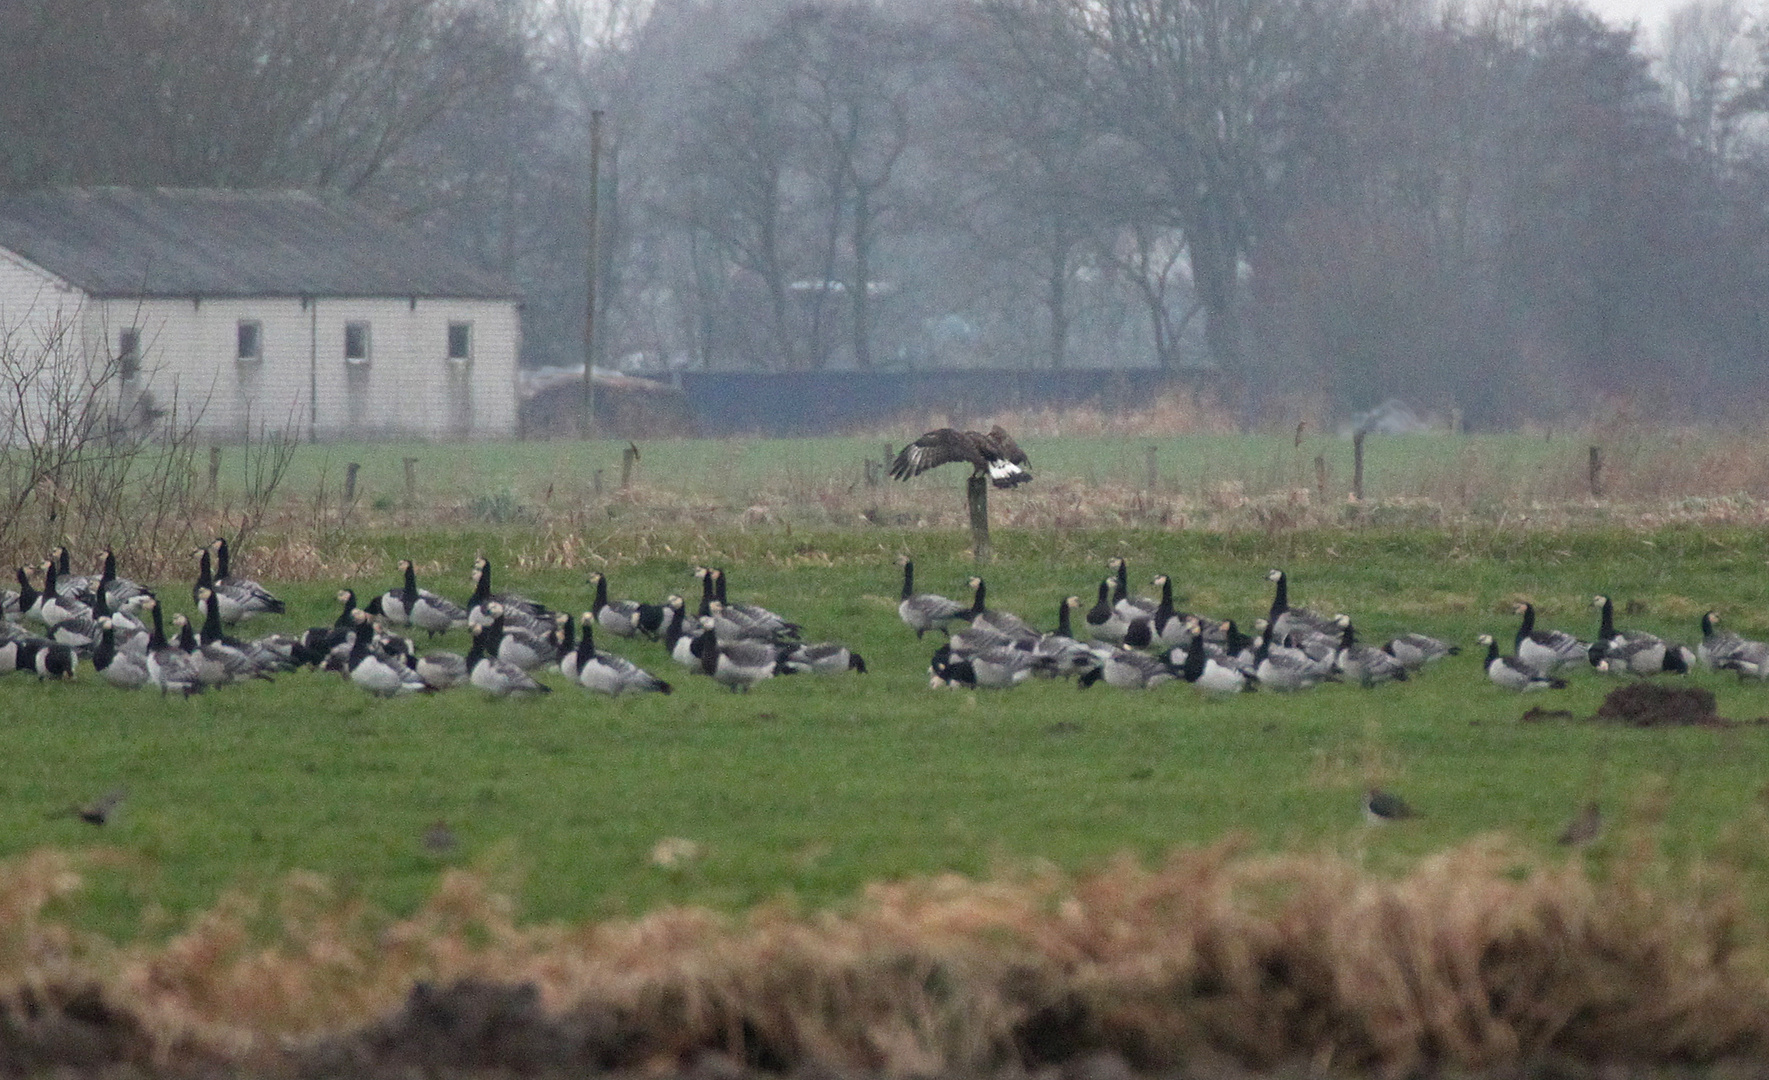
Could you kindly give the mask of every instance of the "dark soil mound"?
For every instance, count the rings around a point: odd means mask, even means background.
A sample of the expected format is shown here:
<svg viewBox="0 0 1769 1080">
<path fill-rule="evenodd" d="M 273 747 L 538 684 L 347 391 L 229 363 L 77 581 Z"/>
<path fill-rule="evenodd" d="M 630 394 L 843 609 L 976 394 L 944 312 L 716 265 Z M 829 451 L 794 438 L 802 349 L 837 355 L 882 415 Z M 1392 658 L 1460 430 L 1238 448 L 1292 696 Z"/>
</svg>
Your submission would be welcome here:
<svg viewBox="0 0 1769 1080">
<path fill-rule="evenodd" d="M 43 988 L 24 987 L 11 997 L 0 999 L 0 1077 L 21 1077 L 47 1074 L 53 1070 L 92 1069 L 147 1062 L 150 1055 L 150 1042 L 134 1014 L 108 1006 L 96 988 L 68 989 L 51 985 Z"/>
<path fill-rule="evenodd" d="M 1592 719 L 1598 722 L 1618 723 L 1638 727 L 1677 726 L 1732 727 L 1734 722 L 1717 715 L 1715 695 L 1707 689 L 1690 687 L 1668 687 L 1646 682 L 1634 682 L 1610 692 Z"/>
<path fill-rule="evenodd" d="M 468 977 L 445 988 L 422 982 L 414 986 L 403 1007 L 395 1014 L 364 1029 L 317 1047 L 297 1071 L 306 1074 L 370 1077 L 484 1072 L 523 1075 L 587 1075 L 636 1064 L 636 1026 L 606 1010 L 580 1010 L 556 1016 L 544 1011 L 537 989 L 531 984 L 507 985 Z"/>
</svg>

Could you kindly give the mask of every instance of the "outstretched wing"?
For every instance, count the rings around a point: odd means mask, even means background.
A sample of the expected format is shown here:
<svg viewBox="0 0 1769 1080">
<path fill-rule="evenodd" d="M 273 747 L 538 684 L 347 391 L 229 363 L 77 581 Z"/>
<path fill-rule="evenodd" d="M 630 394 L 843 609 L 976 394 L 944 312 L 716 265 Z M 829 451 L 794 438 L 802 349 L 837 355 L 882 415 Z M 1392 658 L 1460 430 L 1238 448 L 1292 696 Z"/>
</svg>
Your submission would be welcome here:
<svg viewBox="0 0 1769 1080">
<path fill-rule="evenodd" d="M 927 433 L 903 449 L 892 463 L 890 474 L 894 479 L 904 480 L 941 465 L 956 461 L 968 461 L 981 468 L 984 460 L 977 448 L 974 435 L 949 428 L 941 428 Z"/>
</svg>

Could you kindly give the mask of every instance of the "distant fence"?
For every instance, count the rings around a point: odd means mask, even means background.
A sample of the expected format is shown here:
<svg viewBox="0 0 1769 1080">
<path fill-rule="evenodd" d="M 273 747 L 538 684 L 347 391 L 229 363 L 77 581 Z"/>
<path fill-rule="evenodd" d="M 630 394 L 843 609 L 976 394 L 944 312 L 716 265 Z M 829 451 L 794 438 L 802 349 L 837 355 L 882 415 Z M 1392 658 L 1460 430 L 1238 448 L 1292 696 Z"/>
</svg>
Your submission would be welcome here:
<svg viewBox="0 0 1769 1080">
<path fill-rule="evenodd" d="M 1109 409 L 1139 406 L 1166 389 L 1195 387 L 1207 376 L 1154 369 L 964 370 L 681 373 L 681 384 L 696 432 L 707 437 L 740 434 L 799 436 L 830 434 L 885 421 L 908 412 L 944 412 L 960 423 L 996 412 L 1094 404 Z"/>
</svg>

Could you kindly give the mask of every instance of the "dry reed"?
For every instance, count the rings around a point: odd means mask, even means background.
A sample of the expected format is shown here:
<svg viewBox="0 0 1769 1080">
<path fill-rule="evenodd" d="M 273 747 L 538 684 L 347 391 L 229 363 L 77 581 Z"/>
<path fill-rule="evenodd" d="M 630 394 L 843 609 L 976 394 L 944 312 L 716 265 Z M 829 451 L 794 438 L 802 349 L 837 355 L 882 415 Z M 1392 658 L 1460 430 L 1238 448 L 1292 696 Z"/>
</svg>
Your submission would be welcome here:
<svg viewBox="0 0 1769 1080">
<path fill-rule="evenodd" d="M 1651 428 L 1607 414 L 1583 429 L 1554 432 L 1545 449 L 1527 448 L 1519 438 L 1497 442 L 1441 436 L 1402 445 L 1377 437 L 1367 444 L 1373 472 L 1361 504 L 1349 500 L 1349 445 L 1341 439 L 1266 440 L 1207 468 L 1169 452 L 1151 482 L 1139 438 L 1232 431 L 1225 412 L 1181 394 L 1167 394 L 1140 409 L 1114 413 L 1091 407 L 990 416 L 1025 436 L 1096 435 L 1127 440 L 1115 458 L 1109 450 L 1081 476 L 1038 470 L 1037 482 L 992 498 L 992 523 L 1010 529 L 1132 528 L 1267 532 L 1411 527 L 1557 530 L 1592 526 L 1652 531 L 1677 524 L 1769 527 L 1769 431 Z M 390 532 L 483 530 L 511 524 L 511 557 L 519 568 L 575 570 L 630 564 L 719 533 L 926 528 L 961 531 L 969 524 L 960 484 L 927 477 L 907 486 L 884 479 L 878 461 L 784 464 L 778 472 L 739 481 L 727 462 L 696 478 L 638 475 L 629 487 L 598 492 L 579 478 L 550 480 L 543 491 L 473 495 L 454 489 L 425 494 L 422 509 L 290 491 L 244 517 L 226 505 L 195 508 L 186 525 L 190 537 L 248 536 L 237 548 L 243 572 L 272 581 L 335 580 L 386 572 L 373 539 Z M 188 541 L 125 551 L 123 573 L 151 581 L 188 577 L 194 568 Z M 1600 499 L 1591 495 L 1587 449 L 1604 447 Z M 930 416 L 905 419 L 888 430 L 896 437 L 952 419 Z M 22 547 L 0 553 L 12 565 L 33 565 L 45 552 Z"/>
<path fill-rule="evenodd" d="M 1175 853 L 1153 869 L 1126 859 L 1076 878 L 1038 866 L 983 882 L 955 876 L 875 884 L 843 914 L 767 906 L 741 918 L 672 907 L 630 921 L 523 927 L 484 877 L 450 870 L 428 902 L 408 919 L 387 918 L 304 874 L 291 878 L 272 910 L 231 897 L 170 940 L 96 948 L 43 916 L 45 906 L 77 885 L 78 862 L 44 851 L 0 865 L 0 1075 L 52 1064 L 44 1016 L 113 1035 L 54 1043 L 168 1073 L 229 1069 L 284 1074 L 407 1075 L 415 1071 L 580 1072 L 603 1069 L 679 1072 L 710 1054 L 744 1068 L 781 1073 L 815 1067 L 893 1076 L 1005 1074 L 1107 1054 L 1138 1070 L 1169 1073 L 1205 1062 L 1379 1076 L 1524 1070 L 1553 1062 L 1657 1067 L 1746 1062 L 1769 1068 L 1769 961 L 1763 924 L 1736 883 L 1714 864 L 1678 869 L 1639 840 L 1601 874 L 1580 861 L 1556 865 L 1489 839 L 1437 854 L 1399 878 L 1377 876 L 1336 855 L 1254 855 L 1232 842 Z"/>
</svg>

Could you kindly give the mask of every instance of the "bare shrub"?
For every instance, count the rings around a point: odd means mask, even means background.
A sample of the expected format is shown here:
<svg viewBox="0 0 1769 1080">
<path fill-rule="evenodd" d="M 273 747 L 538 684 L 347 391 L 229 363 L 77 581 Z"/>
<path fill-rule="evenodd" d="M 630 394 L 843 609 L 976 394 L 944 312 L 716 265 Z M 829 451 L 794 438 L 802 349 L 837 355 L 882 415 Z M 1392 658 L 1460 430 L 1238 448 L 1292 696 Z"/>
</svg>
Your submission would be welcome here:
<svg viewBox="0 0 1769 1080">
<path fill-rule="evenodd" d="M 1119 408 L 1094 402 L 1073 406 L 991 411 L 986 418 L 935 410 L 902 414 L 889 424 L 856 431 L 851 434 L 887 437 L 948 426 L 966 427 L 999 423 L 1020 437 L 1091 436 L 1154 437 L 1187 434 L 1227 434 L 1240 429 L 1233 413 L 1216 402 L 1212 394 L 1182 390 L 1167 390 L 1137 407 Z"/>
<path fill-rule="evenodd" d="M 168 550 L 189 547 L 195 513 L 195 427 L 202 411 L 183 408 L 177 400 L 159 402 L 141 387 L 148 374 L 134 370 L 135 358 L 103 353 L 82 339 L 78 317 L 58 311 L 45 320 L 0 328 L 0 549 L 16 561 L 62 542 L 89 549 L 112 543 L 145 563 L 134 572 L 157 573 Z"/>
</svg>

